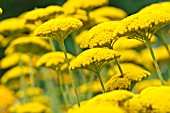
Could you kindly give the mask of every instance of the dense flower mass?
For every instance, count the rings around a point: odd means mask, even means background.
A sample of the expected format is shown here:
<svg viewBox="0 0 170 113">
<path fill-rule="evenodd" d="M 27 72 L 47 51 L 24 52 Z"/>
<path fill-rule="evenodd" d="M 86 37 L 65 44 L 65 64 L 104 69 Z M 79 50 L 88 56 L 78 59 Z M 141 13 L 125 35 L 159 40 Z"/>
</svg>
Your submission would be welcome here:
<svg viewBox="0 0 170 113">
<path fill-rule="evenodd" d="M 82 25 L 82 22 L 79 20 L 75 18 L 67 17 L 69 18 L 59 19 L 53 19 L 47 22 L 46 22 L 37 28 L 34 33 L 35 33 L 36 36 L 49 37 L 59 41 L 62 40 L 64 40 L 69 34 L 75 30 L 79 29 Z"/>
<path fill-rule="evenodd" d="M 103 67 L 101 66 L 109 61 L 114 60 L 112 59 L 120 57 L 120 54 L 116 51 L 105 48 L 91 48 L 93 49 L 89 49 L 85 51 L 80 54 L 72 61 L 70 65 L 70 69 L 74 70 L 75 69 L 82 68 L 89 69 L 93 68 L 93 65 L 98 65 L 96 66 Z"/>
<path fill-rule="evenodd" d="M 116 40 L 118 38 L 114 36 L 114 31 L 119 24 L 119 21 L 111 21 L 109 22 L 105 22 L 97 25 L 90 29 L 86 37 L 85 36 L 83 40 L 81 40 L 80 45 L 81 48 L 91 48 L 105 46 L 111 47 L 112 46 L 112 42 Z"/>
</svg>

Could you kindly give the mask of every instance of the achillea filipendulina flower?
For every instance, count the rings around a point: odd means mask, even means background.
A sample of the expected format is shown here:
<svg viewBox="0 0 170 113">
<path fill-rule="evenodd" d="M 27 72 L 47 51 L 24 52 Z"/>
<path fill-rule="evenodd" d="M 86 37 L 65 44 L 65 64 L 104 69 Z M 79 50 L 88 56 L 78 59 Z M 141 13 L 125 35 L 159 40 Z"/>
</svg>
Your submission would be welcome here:
<svg viewBox="0 0 170 113">
<path fill-rule="evenodd" d="M 74 70 L 80 68 L 88 69 L 89 70 L 93 70 L 95 73 L 96 69 L 97 68 L 101 69 L 104 65 L 105 64 L 110 61 L 114 59 L 115 58 L 121 57 L 120 56 L 120 54 L 116 51 L 105 48 L 93 48 L 91 49 L 85 50 L 85 51 L 81 53 L 72 61 L 70 65 L 70 69 Z"/>
<path fill-rule="evenodd" d="M 2 85 L 0 85 L 0 98 L 1 96 L 0 101 L 0 109 L 6 107 L 7 107 L 12 104 L 14 103 L 15 99 L 14 92 L 7 87 Z"/>
<path fill-rule="evenodd" d="M 137 92 L 140 92 L 144 89 L 151 86 L 162 86 L 162 85 L 159 79 L 153 79 L 149 80 L 145 80 L 138 82 L 135 86 L 133 90 Z"/>
<path fill-rule="evenodd" d="M 1 15 L 3 11 L 0 7 L 0 13 Z"/>
<path fill-rule="evenodd" d="M 42 104 L 43 103 L 35 102 L 27 102 L 29 103 L 21 104 L 14 106 L 10 107 L 10 112 L 23 113 L 52 113 L 52 110 L 48 107 Z"/>
<path fill-rule="evenodd" d="M 31 101 L 41 103 L 47 106 L 50 106 L 50 100 L 49 96 L 43 95 L 40 95 L 32 97 Z"/>
<path fill-rule="evenodd" d="M 151 86 L 153 87 L 149 87 L 140 92 L 140 94 L 135 96 L 129 100 L 129 102 L 127 104 L 127 109 L 132 113 L 136 113 L 140 112 L 145 113 L 166 113 L 170 112 L 170 102 L 169 104 L 170 97 L 169 92 L 170 94 L 170 87 L 168 86 L 163 86 L 157 87 Z"/>
<path fill-rule="evenodd" d="M 5 51 L 5 54 L 10 54 L 14 52 L 28 53 L 35 54 L 42 54 L 47 52 L 51 50 L 51 46 L 45 41 L 43 39 L 39 39 L 34 37 L 29 37 L 29 36 L 27 37 L 20 37 L 12 41 L 8 47 Z"/>
<path fill-rule="evenodd" d="M 107 18 L 111 21 L 112 20 L 120 20 L 126 17 L 127 15 L 127 13 L 121 9 L 115 7 L 107 6 L 103 6 L 105 7 L 98 8 L 94 10 L 93 9 L 90 13 L 90 17 L 92 20 L 96 20 L 101 17 L 103 17 Z"/>
<path fill-rule="evenodd" d="M 75 18 L 68 17 L 68 18 L 59 19 L 55 19 L 49 20 L 50 21 L 44 23 L 37 28 L 34 33 L 37 36 L 49 37 L 59 41 L 64 40 L 69 34 L 75 30 L 79 29 L 82 25 L 82 22 L 79 20 Z"/>
<path fill-rule="evenodd" d="M 149 40 L 153 34 L 159 29 L 164 26 L 170 23 L 170 14 L 166 12 L 162 12 L 161 10 L 159 11 L 152 11 L 137 13 L 127 17 L 121 21 L 119 26 L 115 29 L 114 36 L 122 37 L 123 36 L 129 36 L 130 38 L 134 38 L 141 41 L 145 41 L 147 39 L 145 39 L 147 36 Z"/>
<path fill-rule="evenodd" d="M 11 54 L 4 57 L 0 60 L 0 69 L 8 68 L 18 64 L 20 60 L 21 57 L 21 61 L 25 64 L 29 64 L 29 56 L 27 54 L 13 53 L 15 54 Z"/>
<path fill-rule="evenodd" d="M 0 47 L 6 48 L 6 47 L 9 43 L 12 39 L 13 41 L 13 38 L 11 37 L 4 37 L 4 36 L 0 34 Z"/>
<path fill-rule="evenodd" d="M 144 45 L 145 44 L 135 39 L 131 39 L 127 37 L 120 37 L 122 38 L 118 38 L 120 39 L 116 41 L 113 46 L 114 50 L 117 50 L 128 49 L 140 47 Z M 151 41 L 150 39 L 151 43 L 153 43 L 157 41 L 157 40 L 156 36 L 154 36 L 156 35 L 152 36 Z"/>
<path fill-rule="evenodd" d="M 80 31 L 82 32 L 75 37 L 75 41 L 79 46 L 80 44 L 80 43 L 88 34 L 88 30 L 82 30 L 84 31 Z"/>
<path fill-rule="evenodd" d="M 30 87 L 26 89 L 25 92 L 27 96 L 27 97 L 31 97 L 41 95 L 43 93 L 43 89 L 42 89 L 38 87 Z M 23 98 L 23 94 L 24 92 L 25 91 L 21 90 L 17 92 L 16 95 L 18 98 Z"/>
<path fill-rule="evenodd" d="M 88 11 L 100 6 L 102 6 L 108 4 L 109 1 L 107 0 L 92 0 L 94 1 L 88 0 L 76 0 L 72 1 L 68 1 L 63 4 L 63 8 L 67 11 L 66 12 L 70 14 L 75 12 L 77 9 L 81 9 L 86 10 Z"/>
<path fill-rule="evenodd" d="M 64 52 L 58 51 L 54 52 L 49 52 L 40 57 L 36 63 L 36 67 L 44 66 L 51 67 L 56 66 L 54 67 L 62 65 L 66 62 L 65 59 Z M 67 53 L 69 61 L 70 60 L 74 58 L 74 56 L 68 53 Z"/>
<path fill-rule="evenodd" d="M 28 75 L 30 72 L 30 68 L 26 66 L 21 66 L 23 67 L 17 66 L 16 66 L 12 68 L 6 72 L 4 74 L 1 79 L 2 84 L 3 83 L 6 83 L 11 80 L 14 79 L 18 78 L 23 75 Z M 36 72 L 34 68 L 33 73 L 35 73 Z"/>
<path fill-rule="evenodd" d="M 24 23 L 25 23 L 25 20 L 20 18 L 8 18 L 10 19 L 6 19 L 0 22 L 0 27 L 1 25 L 0 30 L 0 34 L 1 34 L 7 37 L 8 36 L 15 36 L 23 34 L 27 33 L 26 34 L 30 32 L 29 28 L 26 27 Z"/>
<path fill-rule="evenodd" d="M 119 25 L 119 21 L 112 21 L 108 22 L 105 22 L 97 25 L 90 29 L 86 37 L 85 36 L 83 40 L 81 40 L 80 45 L 81 48 L 91 48 L 105 46 L 111 48 L 112 46 L 112 42 L 118 39 L 119 38 L 115 37 L 113 31 L 114 33 L 115 28 Z"/>
<path fill-rule="evenodd" d="M 127 78 L 123 77 L 119 74 L 117 74 L 113 76 L 110 80 L 105 83 L 105 88 L 107 92 L 108 92 L 119 89 L 128 89 L 131 83 L 131 80 Z"/>
<path fill-rule="evenodd" d="M 59 6 L 55 5 L 50 5 L 52 6 L 49 6 L 45 8 L 38 8 L 30 11 L 26 13 L 23 17 L 26 21 L 26 24 L 37 24 L 39 25 L 51 19 L 53 19 L 58 15 L 60 15 L 64 13 L 63 8 Z"/>
</svg>

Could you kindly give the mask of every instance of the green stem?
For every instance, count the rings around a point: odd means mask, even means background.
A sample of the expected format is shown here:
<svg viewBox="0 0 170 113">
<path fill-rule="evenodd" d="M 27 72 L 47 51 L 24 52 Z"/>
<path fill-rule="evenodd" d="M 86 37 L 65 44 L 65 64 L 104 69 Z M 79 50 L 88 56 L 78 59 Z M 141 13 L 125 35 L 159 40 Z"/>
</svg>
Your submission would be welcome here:
<svg viewBox="0 0 170 113">
<path fill-rule="evenodd" d="M 106 93 L 106 91 L 103 83 L 100 75 L 100 72 L 97 72 L 97 75 L 99 80 L 102 87 L 103 94 L 104 93 Z"/>
<path fill-rule="evenodd" d="M 72 85 L 75 93 L 78 105 L 80 108 L 80 102 L 78 97 L 78 93 L 76 87 L 74 77 L 72 72 L 69 68 L 69 72 L 72 82 Z M 66 61 L 68 65 L 68 67 L 70 67 L 70 65 L 67 54 L 66 49 L 64 44 L 64 40 L 61 40 L 59 43 L 61 48 L 64 53 L 66 60 Z"/>
<path fill-rule="evenodd" d="M 91 87 L 89 88 L 88 89 L 87 99 L 90 99 L 93 95 L 92 88 Z M 89 74 L 90 77 L 88 83 L 88 84 L 92 82 L 93 82 L 93 81 L 95 77 L 91 71 L 90 72 L 90 76 Z"/>
<path fill-rule="evenodd" d="M 123 75 L 123 71 L 118 60 L 117 59 L 116 57 L 115 59 L 116 63 L 120 72 L 122 77 L 123 77 L 124 73 Z"/>
<path fill-rule="evenodd" d="M 29 63 L 30 73 L 29 75 L 30 79 L 31 87 L 35 87 L 34 76 L 33 72 L 32 59 L 32 54 L 30 53 L 29 55 L 30 59 L 30 63 L 29 61 L 30 65 Z"/>
<path fill-rule="evenodd" d="M 157 32 L 159 37 L 164 45 L 169 55 L 170 58 L 170 51 L 168 47 L 168 44 L 165 38 L 162 30 L 160 30 Z"/>
<path fill-rule="evenodd" d="M 88 21 L 90 25 L 91 28 L 93 25 L 92 21 L 91 21 L 89 13 L 91 11 L 87 11 L 87 15 Z"/>
<path fill-rule="evenodd" d="M 165 83 L 162 75 L 159 67 L 154 54 L 153 50 L 151 46 L 150 39 L 149 41 L 148 37 L 145 37 L 146 44 L 149 49 L 151 55 L 153 60 L 154 66 L 155 64 L 156 71 L 160 80 L 163 86 L 164 84 L 165 86 Z"/>
<path fill-rule="evenodd" d="M 54 44 L 54 43 L 53 39 L 49 38 L 49 42 L 51 46 L 53 52 L 56 51 Z"/>
</svg>

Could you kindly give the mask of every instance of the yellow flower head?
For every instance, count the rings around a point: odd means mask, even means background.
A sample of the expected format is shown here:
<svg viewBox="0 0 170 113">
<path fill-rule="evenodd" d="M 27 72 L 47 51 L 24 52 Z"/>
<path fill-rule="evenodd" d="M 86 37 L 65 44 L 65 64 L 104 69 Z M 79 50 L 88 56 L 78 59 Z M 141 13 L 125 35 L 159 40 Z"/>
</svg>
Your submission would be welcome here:
<svg viewBox="0 0 170 113">
<path fill-rule="evenodd" d="M 50 106 L 50 97 L 45 95 L 40 95 L 32 97 L 31 101 L 32 100 L 34 102 L 38 102 L 48 106 Z"/>
<path fill-rule="evenodd" d="M 52 113 L 52 110 L 48 107 L 42 104 L 43 103 L 35 102 L 28 102 L 28 103 L 16 105 L 17 106 L 12 106 L 10 109 L 11 112 L 22 113 Z"/>
<path fill-rule="evenodd" d="M 38 27 L 35 31 L 34 33 L 36 36 L 49 37 L 59 41 L 64 40 L 69 34 L 75 30 L 79 29 L 82 25 L 82 22 L 79 20 L 75 18 L 67 17 L 69 18 L 58 19 L 54 19 L 50 20 L 47 22 L 46 22 Z"/>
<path fill-rule="evenodd" d="M 28 55 L 27 54 L 23 54 L 16 53 L 8 55 L 0 60 L 0 69 L 8 68 L 18 64 L 20 60 L 21 57 L 21 61 L 25 64 L 29 64 L 29 62 L 30 60 Z"/>
<path fill-rule="evenodd" d="M 145 37 L 147 36 L 149 38 L 160 28 L 170 23 L 170 14 L 166 12 L 160 11 L 156 10 L 158 11 L 152 11 L 137 13 L 127 17 L 121 21 L 119 26 L 115 29 L 114 36 L 122 37 L 123 36 L 129 36 L 130 38 L 134 38 L 141 41 L 145 41 Z"/>
<path fill-rule="evenodd" d="M 81 9 L 89 11 L 90 10 L 94 8 L 108 4 L 109 1 L 107 0 L 92 0 L 94 1 L 90 0 L 72 0 L 65 2 L 63 5 L 63 7 L 67 13 L 74 13 L 77 9 Z"/>
<path fill-rule="evenodd" d="M 10 105 L 14 103 L 15 99 L 14 92 L 5 86 L 0 85 L 0 98 L 1 96 L 0 101 L 0 109 L 4 107 L 8 107 Z"/>
<path fill-rule="evenodd" d="M 41 25 L 44 21 L 45 22 L 51 19 L 54 19 L 56 15 L 59 15 L 65 12 L 63 11 L 62 7 L 56 5 L 52 5 L 50 6 L 49 6 L 45 8 L 38 8 L 30 11 L 25 14 L 24 15 L 23 17 L 26 21 L 26 23 L 33 24 L 37 24 L 39 22 Z"/>
<path fill-rule="evenodd" d="M 85 30 L 81 31 L 81 33 L 75 37 L 75 41 L 79 46 L 80 42 L 85 38 L 83 37 L 86 37 L 88 33 L 88 30 Z"/>
<path fill-rule="evenodd" d="M 3 83 L 6 83 L 13 79 L 14 79 L 18 78 L 23 75 L 28 75 L 30 71 L 30 68 L 26 66 L 21 66 L 23 67 L 17 66 L 16 66 L 12 68 L 6 72 L 4 74 L 1 79 L 2 84 Z M 34 68 L 33 73 L 35 73 L 35 69 Z"/>
<path fill-rule="evenodd" d="M 128 89 L 129 85 L 131 84 L 131 80 L 127 78 L 123 77 L 119 74 L 117 74 L 113 76 L 110 80 L 106 82 L 105 87 L 106 91 L 108 92 L 118 89 Z"/>
<path fill-rule="evenodd" d="M 1 15 L 3 11 L 0 7 L 0 13 Z"/>
<path fill-rule="evenodd" d="M 44 66 L 44 65 L 48 67 L 49 67 L 56 66 L 54 67 L 62 65 L 66 62 L 65 60 L 65 56 L 63 52 L 57 51 L 55 52 L 49 52 L 40 57 L 38 61 L 36 63 L 36 67 Z M 74 56 L 68 53 L 67 53 L 69 61 L 70 60 L 74 58 Z"/>
<path fill-rule="evenodd" d="M 107 18 L 111 21 L 112 20 L 120 20 L 126 17 L 127 15 L 127 13 L 121 9 L 115 7 L 107 6 L 103 6 L 105 7 L 98 8 L 90 12 L 90 17 L 92 20 L 96 20 L 101 17 L 103 17 Z"/>
<path fill-rule="evenodd" d="M 149 87 L 145 89 L 138 95 L 137 95 L 130 99 L 127 105 L 127 107 L 129 110 L 130 111 L 135 111 L 132 113 L 139 113 L 137 112 L 148 113 L 166 113 L 170 112 L 170 102 L 169 104 L 170 97 L 169 92 L 170 94 L 170 87 L 168 86 L 163 86 L 157 87 L 151 86 L 153 87 Z"/>
<path fill-rule="evenodd" d="M 81 40 L 80 45 L 81 48 L 91 48 L 105 46 L 109 47 L 113 46 L 111 45 L 113 41 L 117 39 L 114 35 L 114 33 L 113 33 L 116 27 L 119 25 L 119 21 L 112 21 L 108 22 L 105 22 L 97 25 L 90 29 L 86 37 L 83 38 L 85 39 Z"/>
<path fill-rule="evenodd" d="M 45 41 L 42 39 L 41 39 L 34 37 L 29 36 L 27 37 L 20 37 L 12 41 L 8 47 L 5 51 L 5 54 L 10 54 L 14 52 L 28 53 L 37 54 L 42 54 L 47 52 L 51 50 L 51 46 Z"/>
<path fill-rule="evenodd" d="M 21 34 L 28 33 L 30 32 L 29 28 L 25 26 L 25 20 L 20 18 L 8 18 L 10 19 L 6 19 L 0 22 L 0 27 L 1 25 L 0 30 L 0 34 L 1 34 L 7 37 L 8 36 L 16 36 Z"/>
<path fill-rule="evenodd" d="M 37 87 L 30 87 L 26 89 L 26 93 L 27 97 L 31 97 L 35 96 L 40 95 L 44 92 L 43 91 L 41 88 Z M 21 90 L 17 92 L 16 95 L 18 98 L 23 98 L 23 92 L 24 94 L 23 90 Z"/>
<path fill-rule="evenodd" d="M 92 70 L 94 71 L 97 67 L 98 68 L 100 68 L 101 70 L 102 66 L 103 66 L 107 63 L 115 58 L 121 57 L 120 56 L 120 54 L 116 51 L 105 48 L 93 48 L 91 49 L 86 50 L 77 56 L 70 64 L 70 69 L 74 70 L 75 69 L 82 68 Z M 94 67 L 94 70 L 93 69 Z"/>
</svg>

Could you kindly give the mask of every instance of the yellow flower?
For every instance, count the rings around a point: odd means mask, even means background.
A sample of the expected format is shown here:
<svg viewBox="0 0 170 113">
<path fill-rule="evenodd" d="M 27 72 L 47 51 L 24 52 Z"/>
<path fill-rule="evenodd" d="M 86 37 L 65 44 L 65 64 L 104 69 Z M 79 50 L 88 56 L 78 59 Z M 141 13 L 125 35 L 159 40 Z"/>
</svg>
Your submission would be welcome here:
<svg viewBox="0 0 170 113">
<path fill-rule="evenodd" d="M 150 36 L 156 32 L 157 30 L 166 25 L 170 23 L 170 14 L 166 12 L 164 12 L 160 10 L 158 12 L 158 10 L 156 11 L 152 11 L 137 13 L 127 17 L 121 21 L 119 26 L 115 29 L 114 36 L 122 37 L 123 36 L 129 36 L 130 38 L 134 38 L 141 41 L 145 41 L 145 39 L 147 36 L 150 40 Z"/>
<path fill-rule="evenodd" d="M 12 106 L 10 109 L 11 112 L 22 113 L 52 113 L 52 110 L 48 107 L 38 102 L 28 102 L 28 103 L 16 105 L 17 106 Z"/>
<path fill-rule="evenodd" d="M 131 80 L 125 77 L 123 77 L 119 74 L 117 74 L 113 76 L 110 80 L 105 83 L 105 88 L 107 92 L 108 92 L 118 89 L 128 89 L 131 83 Z"/>
<path fill-rule="evenodd" d="M 8 47 L 5 51 L 5 54 L 10 54 L 16 52 L 27 53 L 38 54 L 42 54 L 51 50 L 51 46 L 45 41 L 42 39 L 41 39 L 34 37 L 29 36 L 27 37 L 20 37 L 12 41 Z"/>
<path fill-rule="evenodd" d="M 79 46 L 80 42 L 85 38 L 83 37 L 86 37 L 88 33 L 88 30 L 85 30 L 81 31 L 81 33 L 75 37 L 75 41 Z"/>
<path fill-rule="evenodd" d="M 0 34 L 0 47 L 6 48 L 6 47 L 9 43 L 12 39 L 13 41 L 13 38 L 11 37 L 4 37 L 4 36 Z"/>
<path fill-rule="evenodd" d="M 50 100 L 49 96 L 43 95 L 40 95 L 32 97 L 31 101 L 32 100 L 34 102 L 38 102 L 48 106 L 50 106 Z"/>
<path fill-rule="evenodd" d="M 108 6 L 104 6 L 100 8 L 98 8 L 96 9 L 91 11 L 90 13 L 90 17 L 91 19 L 96 21 L 98 18 L 103 17 L 104 17 L 111 21 L 112 20 L 120 20 L 126 17 L 127 15 L 127 13 L 121 9 L 114 7 Z"/>
<path fill-rule="evenodd" d="M 94 8 L 108 4 L 109 1 L 107 0 L 92 0 L 94 1 L 88 0 L 76 0 L 72 1 L 74 0 L 70 1 L 72 0 L 68 1 L 63 4 L 63 8 L 65 9 L 67 13 L 74 13 L 77 9 L 81 9 L 89 11 L 90 10 Z"/>
<path fill-rule="evenodd" d="M 66 62 L 65 59 L 64 53 L 59 51 L 55 51 L 57 52 L 49 52 L 40 57 L 36 63 L 36 67 L 44 66 L 44 65 L 48 67 L 49 67 L 56 66 L 54 67 L 62 65 Z M 69 61 L 70 60 L 74 58 L 74 56 L 68 53 L 67 53 Z"/>
<path fill-rule="evenodd" d="M 37 87 L 30 87 L 26 89 L 26 93 L 27 97 L 31 97 L 40 95 L 44 92 L 43 91 L 41 88 Z M 21 90 L 17 92 L 16 95 L 18 98 L 23 98 L 23 90 Z"/>
<path fill-rule="evenodd" d="M 27 21 L 25 22 L 31 24 L 35 24 L 39 25 L 42 24 L 42 23 L 47 21 L 51 19 L 53 19 L 57 16 L 55 15 L 59 15 L 65 12 L 63 11 L 62 7 L 56 5 L 52 5 L 50 6 L 49 6 L 45 8 L 38 8 L 30 11 L 25 14 L 24 14 L 23 18 Z"/>
<path fill-rule="evenodd" d="M 75 69 L 82 68 L 95 71 L 97 67 L 97 71 L 99 67 L 100 70 L 107 62 L 108 62 L 112 60 L 116 57 L 116 58 L 120 57 L 120 54 L 117 52 L 116 51 L 105 48 L 91 48 L 93 49 L 89 49 L 84 51 L 77 56 L 70 64 L 70 69 L 74 70 Z"/>
<path fill-rule="evenodd" d="M 120 38 L 115 42 L 113 46 L 114 50 L 117 50 L 128 49 L 140 47 L 144 45 L 145 44 L 135 39 L 130 39 L 127 37 L 122 37 Z M 153 35 L 150 41 L 153 43 L 157 41 L 157 39 L 155 35 Z"/>
<path fill-rule="evenodd" d="M 16 66 L 12 68 L 6 72 L 4 74 L 1 79 L 2 84 L 3 83 L 6 83 L 13 79 L 14 79 L 18 78 L 23 75 L 28 75 L 30 71 L 30 68 L 26 66 L 21 66 L 23 67 L 17 66 Z M 34 68 L 33 73 L 35 73 L 35 69 Z"/>
<path fill-rule="evenodd" d="M 12 66 L 17 65 L 19 62 L 21 57 L 21 61 L 25 64 L 29 64 L 29 62 L 30 60 L 28 55 L 26 54 L 13 53 L 13 54 L 8 55 L 0 60 L 0 69 L 8 68 Z"/>
<path fill-rule="evenodd" d="M 119 24 L 119 21 L 111 21 L 109 22 L 105 22 L 97 25 L 90 29 L 87 36 L 83 38 L 85 39 L 81 40 L 80 45 L 81 48 L 90 48 L 99 47 L 103 46 L 112 47 L 112 42 L 118 39 L 115 36 L 114 38 L 114 33 L 113 33 L 115 29 Z"/>
<path fill-rule="evenodd" d="M 3 11 L 0 7 L 0 13 L 1 15 Z"/>
<path fill-rule="evenodd" d="M 54 19 L 50 20 L 47 22 L 46 22 L 38 27 L 35 31 L 34 34 L 37 36 L 49 37 L 59 41 L 64 40 L 69 34 L 75 30 L 79 29 L 82 25 L 82 22 L 79 20 L 75 18 L 67 17 L 69 18 L 58 19 Z"/>
<path fill-rule="evenodd" d="M 15 99 L 14 92 L 5 86 L 1 85 L 0 86 L 0 98 L 1 96 L 0 101 L 0 109 L 4 107 L 8 107 L 10 105 L 14 103 Z"/>
<path fill-rule="evenodd" d="M 130 99 L 127 105 L 127 109 L 133 113 L 140 113 L 138 112 L 147 113 L 166 113 L 170 112 L 170 102 L 169 104 L 170 97 L 169 92 L 170 94 L 170 87 L 168 86 L 163 86 L 157 87 L 151 86 L 153 87 L 149 87 L 145 89 L 138 95 L 137 95 Z"/>
<path fill-rule="evenodd" d="M 25 25 L 25 20 L 20 18 L 11 18 L 3 20 L 0 22 L 0 27 L 1 25 L 0 29 L 0 33 L 6 37 L 9 36 L 16 36 L 17 38 L 17 35 L 26 34 L 30 32 L 30 31 Z"/>
</svg>

